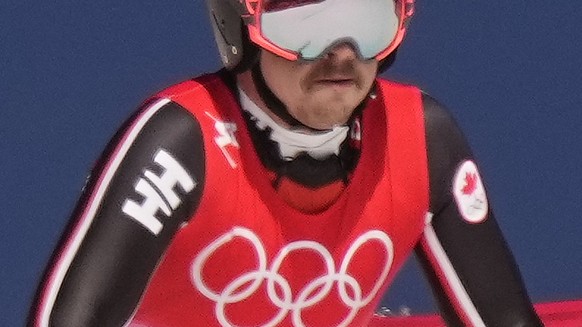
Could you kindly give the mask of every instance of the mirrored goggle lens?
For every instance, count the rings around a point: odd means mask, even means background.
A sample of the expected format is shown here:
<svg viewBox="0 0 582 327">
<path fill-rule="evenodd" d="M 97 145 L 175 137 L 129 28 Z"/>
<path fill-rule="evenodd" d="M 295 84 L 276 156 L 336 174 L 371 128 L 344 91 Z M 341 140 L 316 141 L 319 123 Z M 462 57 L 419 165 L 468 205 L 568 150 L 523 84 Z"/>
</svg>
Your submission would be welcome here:
<svg viewBox="0 0 582 327">
<path fill-rule="evenodd" d="M 263 11 L 268 12 L 273 11 L 277 11 L 287 9 L 294 7 L 298 7 L 306 5 L 324 2 L 326 0 L 263 0 Z"/>
<path fill-rule="evenodd" d="M 319 58 L 335 45 L 339 43 L 347 42 L 351 43 L 363 59 L 371 59 L 388 48 L 397 36 L 400 25 L 400 15 L 394 0 L 298 0 L 294 1 L 284 0 L 266 0 L 263 5 L 263 11 L 260 17 L 260 23 L 261 33 L 267 41 L 280 48 L 298 54 L 301 59 L 310 60 Z"/>
</svg>

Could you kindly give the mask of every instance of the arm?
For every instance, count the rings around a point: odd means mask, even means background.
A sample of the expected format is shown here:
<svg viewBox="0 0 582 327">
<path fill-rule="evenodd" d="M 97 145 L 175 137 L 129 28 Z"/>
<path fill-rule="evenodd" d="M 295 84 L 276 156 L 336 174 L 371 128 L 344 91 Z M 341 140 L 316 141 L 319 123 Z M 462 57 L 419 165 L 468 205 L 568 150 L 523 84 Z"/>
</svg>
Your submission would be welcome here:
<svg viewBox="0 0 582 327">
<path fill-rule="evenodd" d="M 497 224 L 493 214 L 487 205 L 486 195 L 475 167 L 468 162 L 475 162 L 464 137 L 449 114 L 433 99 L 424 94 L 425 118 L 430 181 L 430 210 L 433 215 L 432 224 L 427 226 L 421 243 L 416 252 L 427 275 L 439 304 L 443 317 L 449 326 L 542 326 L 531 304 L 517 266 Z"/>
<path fill-rule="evenodd" d="M 199 124 L 192 115 L 180 106 L 165 99 L 147 102 L 124 126 L 108 147 L 82 195 L 69 226 L 48 268 L 29 317 L 28 327 L 93 327 L 121 327 L 130 319 L 151 276 L 177 230 L 188 221 L 196 209 L 203 189 L 205 171 L 203 142 Z"/>
</svg>

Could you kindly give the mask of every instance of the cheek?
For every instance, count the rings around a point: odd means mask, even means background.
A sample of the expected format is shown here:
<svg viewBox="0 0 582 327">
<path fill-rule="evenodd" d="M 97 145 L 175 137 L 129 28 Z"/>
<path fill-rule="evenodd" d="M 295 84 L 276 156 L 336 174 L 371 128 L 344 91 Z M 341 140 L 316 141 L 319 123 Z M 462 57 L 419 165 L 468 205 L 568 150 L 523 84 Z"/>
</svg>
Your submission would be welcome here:
<svg viewBox="0 0 582 327">
<path fill-rule="evenodd" d="M 273 93 L 282 100 L 292 99 L 297 96 L 298 91 L 300 91 L 300 68 L 296 64 L 275 56 L 273 55 L 263 55 L 261 59 L 261 70 L 266 83 Z"/>
<path fill-rule="evenodd" d="M 371 86 L 373 82 L 377 76 L 378 70 L 378 63 L 379 62 L 375 61 L 365 65 L 363 69 L 363 78 L 364 82 L 367 86 Z"/>
<path fill-rule="evenodd" d="M 272 92 L 287 106 L 292 106 L 297 101 L 305 96 L 301 81 L 301 78 L 297 71 L 291 70 L 286 70 L 284 71 L 280 71 L 276 74 L 272 76 L 265 76 L 266 81 Z"/>
</svg>

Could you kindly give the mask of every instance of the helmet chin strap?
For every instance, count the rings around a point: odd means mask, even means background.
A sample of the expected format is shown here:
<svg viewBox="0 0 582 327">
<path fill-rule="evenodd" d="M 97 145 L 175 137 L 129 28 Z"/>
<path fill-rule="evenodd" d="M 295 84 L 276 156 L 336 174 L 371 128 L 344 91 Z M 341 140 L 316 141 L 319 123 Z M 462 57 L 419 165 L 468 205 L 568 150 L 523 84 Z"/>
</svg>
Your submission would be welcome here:
<svg viewBox="0 0 582 327">
<path fill-rule="evenodd" d="M 252 78 L 259 95 L 263 101 L 271 111 L 286 123 L 292 127 L 297 127 L 308 130 L 321 132 L 321 130 L 310 127 L 302 123 L 290 114 L 287 107 L 271 90 L 264 79 L 260 66 L 258 59 L 251 69 Z"/>
</svg>

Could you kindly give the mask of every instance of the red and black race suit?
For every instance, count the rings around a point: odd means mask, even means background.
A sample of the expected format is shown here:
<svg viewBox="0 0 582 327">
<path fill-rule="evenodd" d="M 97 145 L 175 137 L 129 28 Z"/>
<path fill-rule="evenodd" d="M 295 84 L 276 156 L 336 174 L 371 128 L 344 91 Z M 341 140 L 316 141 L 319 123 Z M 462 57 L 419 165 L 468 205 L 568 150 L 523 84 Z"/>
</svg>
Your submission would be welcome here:
<svg viewBox="0 0 582 327">
<path fill-rule="evenodd" d="M 29 327 L 78 326 L 88 327 L 271 326 L 365 326 L 404 261 L 414 250 L 422 262 L 448 326 L 540 326 L 513 259 L 487 203 L 485 191 L 467 142 L 446 110 L 433 99 L 416 88 L 379 79 L 377 96 L 368 102 L 361 116 L 361 129 L 351 135 L 361 143 L 360 159 L 343 194 L 324 212 L 306 214 L 291 207 L 277 195 L 256 152 L 235 94 L 219 74 L 211 74 L 170 87 L 143 105 L 115 137 L 95 169 L 42 282 L 29 318 Z"/>
</svg>

